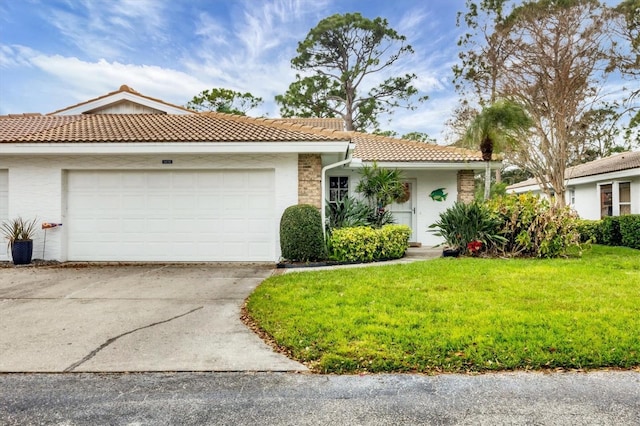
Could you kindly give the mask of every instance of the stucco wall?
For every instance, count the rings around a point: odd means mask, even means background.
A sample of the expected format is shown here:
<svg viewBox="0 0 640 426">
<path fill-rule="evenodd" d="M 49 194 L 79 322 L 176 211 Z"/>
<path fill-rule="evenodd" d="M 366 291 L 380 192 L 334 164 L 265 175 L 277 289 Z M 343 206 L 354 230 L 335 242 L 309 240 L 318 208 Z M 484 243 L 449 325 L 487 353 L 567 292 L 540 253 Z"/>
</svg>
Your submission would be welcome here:
<svg viewBox="0 0 640 426">
<path fill-rule="evenodd" d="M 432 234 L 427 227 L 439 219 L 439 214 L 454 204 L 458 197 L 457 190 L 457 170 L 410 171 L 408 170 L 403 172 L 404 179 L 415 179 L 416 183 L 416 188 L 414 196 L 416 197 L 416 228 L 417 242 L 421 243 L 425 246 L 433 246 L 441 243 L 442 239 Z M 354 191 L 360 178 L 357 168 L 340 168 L 327 171 L 327 176 L 350 176 L 350 195 L 358 197 L 360 196 Z M 448 195 L 445 201 L 438 202 L 431 199 L 429 195 L 432 191 L 439 188 L 445 188 Z M 329 198 L 328 190 L 325 193 L 325 199 Z"/>
<path fill-rule="evenodd" d="M 243 155 L 170 155 L 129 155 L 33 156 L 28 157 L 12 156 L 0 156 L 0 169 L 8 169 L 8 217 L 12 218 L 19 215 L 25 218 L 37 217 L 39 222 L 52 222 L 63 223 L 62 227 L 52 229 L 47 232 L 44 259 L 66 260 L 65 207 L 65 170 L 114 170 L 165 169 L 178 170 L 201 169 L 275 169 L 275 199 L 277 223 L 272 224 L 275 235 L 277 258 L 280 254 L 279 241 L 279 218 L 286 207 L 298 203 L 298 162 L 297 154 L 271 155 L 267 154 Z M 44 231 L 39 229 L 34 242 L 34 258 L 43 258 Z M 164 159 L 172 159 L 174 164 L 162 165 Z"/>
<path fill-rule="evenodd" d="M 575 209 L 582 219 L 587 219 L 596 220 L 601 218 L 600 203 L 600 193 L 599 186 L 603 184 L 610 184 L 615 181 L 620 182 L 630 182 L 631 195 L 631 214 L 640 214 L 640 177 L 622 177 L 614 179 L 606 179 L 595 182 L 591 182 L 577 185 L 568 186 L 575 189 Z M 567 190 L 567 202 L 569 202 L 570 192 Z"/>
</svg>

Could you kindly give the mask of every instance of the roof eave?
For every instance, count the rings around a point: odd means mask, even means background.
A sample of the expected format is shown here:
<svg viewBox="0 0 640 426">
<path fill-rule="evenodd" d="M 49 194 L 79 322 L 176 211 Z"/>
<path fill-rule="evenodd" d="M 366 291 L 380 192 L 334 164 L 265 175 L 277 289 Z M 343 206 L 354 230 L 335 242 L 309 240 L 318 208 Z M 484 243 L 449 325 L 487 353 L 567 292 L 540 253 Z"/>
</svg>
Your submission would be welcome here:
<svg viewBox="0 0 640 426">
<path fill-rule="evenodd" d="M 375 163 L 381 167 L 387 168 L 410 169 L 439 169 L 462 170 L 477 170 L 484 169 L 486 166 L 485 162 L 480 160 L 476 161 L 471 160 L 467 161 L 455 160 L 429 161 L 392 161 L 376 160 Z M 491 169 L 497 169 L 501 167 L 502 163 L 500 162 L 491 162 Z M 373 160 L 361 160 L 360 167 L 363 165 L 371 165 L 375 162 Z"/>
<path fill-rule="evenodd" d="M 62 143 L 32 142 L 10 143 L 2 143 L 2 149 L 3 155 L 25 155 L 42 154 L 46 155 L 67 154 L 164 154 L 168 153 L 179 154 L 233 154 L 266 153 L 345 153 L 349 146 L 349 141 L 298 141 L 294 142 L 133 142 L 111 143 L 100 142 L 96 143 L 86 142 Z"/>
</svg>

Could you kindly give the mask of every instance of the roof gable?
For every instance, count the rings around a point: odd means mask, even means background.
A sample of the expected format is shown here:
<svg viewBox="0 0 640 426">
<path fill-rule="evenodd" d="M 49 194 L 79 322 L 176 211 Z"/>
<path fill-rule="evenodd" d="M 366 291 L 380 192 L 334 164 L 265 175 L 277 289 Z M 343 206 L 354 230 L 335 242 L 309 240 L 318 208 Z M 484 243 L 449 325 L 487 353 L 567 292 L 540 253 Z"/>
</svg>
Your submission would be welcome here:
<svg viewBox="0 0 640 426">
<path fill-rule="evenodd" d="M 195 112 L 186 108 L 168 103 L 164 101 L 143 95 L 126 85 L 122 85 L 118 90 L 90 100 L 49 113 L 48 115 L 62 115 L 95 114 L 123 113 L 130 114 L 195 114 Z"/>
</svg>

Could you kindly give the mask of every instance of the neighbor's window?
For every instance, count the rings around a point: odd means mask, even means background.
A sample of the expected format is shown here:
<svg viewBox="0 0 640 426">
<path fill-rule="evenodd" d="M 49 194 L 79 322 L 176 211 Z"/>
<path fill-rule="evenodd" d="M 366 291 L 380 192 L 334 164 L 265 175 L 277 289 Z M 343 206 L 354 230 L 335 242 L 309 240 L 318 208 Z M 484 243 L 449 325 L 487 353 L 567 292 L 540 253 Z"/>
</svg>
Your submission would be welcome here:
<svg viewBox="0 0 640 426">
<path fill-rule="evenodd" d="M 575 206 L 575 190 L 574 188 L 570 188 L 569 193 L 570 204 L 571 206 Z"/>
<path fill-rule="evenodd" d="M 600 185 L 601 211 L 601 217 L 625 215 L 631 213 L 631 186 L 629 182 L 615 182 L 612 184 L 606 184 Z"/>
<path fill-rule="evenodd" d="M 620 215 L 631 214 L 631 193 L 630 182 L 626 182 L 624 183 L 619 183 L 619 205 Z"/>
<path fill-rule="evenodd" d="M 329 177 L 329 202 L 334 203 L 341 200 L 349 195 L 349 177 L 345 176 L 339 176 L 335 177 Z"/>
<path fill-rule="evenodd" d="M 612 184 L 606 184 L 600 186 L 601 210 L 601 218 L 608 216 L 613 216 Z"/>
</svg>

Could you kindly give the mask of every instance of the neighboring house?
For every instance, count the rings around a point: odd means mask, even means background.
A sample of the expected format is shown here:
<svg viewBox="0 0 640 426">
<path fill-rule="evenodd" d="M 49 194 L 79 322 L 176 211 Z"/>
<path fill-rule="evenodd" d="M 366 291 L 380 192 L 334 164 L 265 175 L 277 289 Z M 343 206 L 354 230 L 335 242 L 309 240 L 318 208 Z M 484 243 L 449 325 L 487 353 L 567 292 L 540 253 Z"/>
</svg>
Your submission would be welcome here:
<svg viewBox="0 0 640 426">
<path fill-rule="evenodd" d="M 276 261 L 279 257 L 279 219 L 288 206 L 306 202 L 320 208 L 324 199 L 332 200 L 354 192 L 360 166 L 377 161 L 380 166 L 401 168 L 407 177 L 408 201 L 392 206 L 398 220 L 413 227 L 412 241 L 432 246 L 440 242 L 427 228 L 453 201 L 473 199 L 473 172 L 485 167 L 478 152 L 343 131 L 338 121 L 318 120 L 323 127 L 276 119 L 254 118 L 218 113 L 198 113 L 143 95 L 123 85 L 118 91 L 43 116 L 33 114 L 0 116 L 0 220 L 20 216 L 64 225 L 47 231 L 41 231 L 34 243 L 34 257 L 70 261 Z M 447 200 L 429 198 L 430 192 L 442 188 L 448 195 Z M 0 259 L 7 259 L 5 252 L 0 250 Z"/>
<path fill-rule="evenodd" d="M 640 214 L 640 151 L 635 152 L 625 152 L 566 169 L 565 173 L 567 190 L 565 196 L 566 202 L 574 208 L 582 219 L 600 219 L 607 216 L 617 216 L 625 214 Z M 542 193 L 540 187 L 535 179 L 530 179 L 507 187 L 507 192 L 521 193 L 525 192 Z"/>
</svg>

